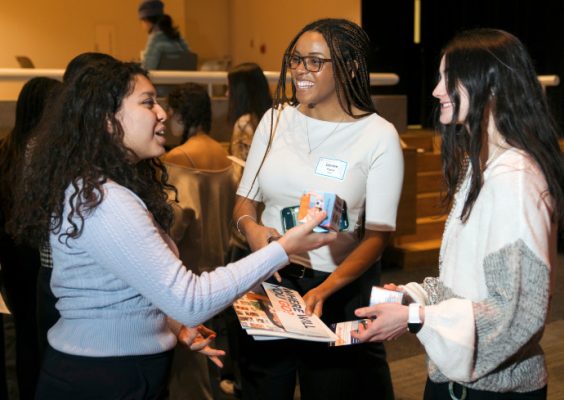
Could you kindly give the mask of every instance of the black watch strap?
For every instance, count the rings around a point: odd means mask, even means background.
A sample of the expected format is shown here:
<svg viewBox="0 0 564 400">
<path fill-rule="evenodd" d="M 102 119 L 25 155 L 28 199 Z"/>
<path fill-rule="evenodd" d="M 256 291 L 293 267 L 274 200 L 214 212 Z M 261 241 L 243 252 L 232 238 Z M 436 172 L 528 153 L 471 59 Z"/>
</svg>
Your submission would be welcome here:
<svg viewBox="0 0 564 400">
<path fill-rule="evenodd" d="M 408 323 L 408 331 L 415 334 L 419 332 L 421 329 L 423 324 L 421 323 Z"/>
</svg>

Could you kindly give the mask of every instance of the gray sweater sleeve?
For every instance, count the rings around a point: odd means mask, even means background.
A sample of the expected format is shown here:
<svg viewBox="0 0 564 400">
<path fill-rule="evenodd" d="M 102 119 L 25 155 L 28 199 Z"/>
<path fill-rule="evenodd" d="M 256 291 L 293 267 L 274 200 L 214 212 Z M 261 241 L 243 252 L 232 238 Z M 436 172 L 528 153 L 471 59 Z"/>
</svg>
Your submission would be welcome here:
<svg viewBox="0 0 564 400">
<path fill-rule="evenodd" d="M 535 376 L 544 365 L 531 365 L 528 372 L 522 371 L 525 376 L 515 376 L 514 370 L 520 370 L 511 364 L 525 362 L 540 351 L 539 343 L 547 315 L 549 299 L 549 286 L 550 274 L 549 267 L 532 252 L 523 241 L 519 240 L 486 257 L 484 261 L 484 268 L 489 295 L 485 302 L 473 303 L 477 335 L 476 357 L 474 371 L 475 378 L 479 378 L 496 370 L 498 374 L 505 373 L 498 379 L 527 380 L 529 376 Z"/>
<path fill-rule="evenodd" d="M 472 302 L 476 331 L 476 340 L 471 378 L 463 384 L 474 389 L 495 391 L 506 390 L 521 392 L 540 388 L 546 380 L 546 373 L 542 351 L 539 344 L 546 319 L 549 300 L 549 288 L 550 272 L 549 267 L 532 252 L 521 239 L 484 258 L 484 269 L 489 296 L 482 302 Z M 448 380 L 431 361 L 430 366 L 430 376 L 433 381 L 443 382 Z"/>
</svg>

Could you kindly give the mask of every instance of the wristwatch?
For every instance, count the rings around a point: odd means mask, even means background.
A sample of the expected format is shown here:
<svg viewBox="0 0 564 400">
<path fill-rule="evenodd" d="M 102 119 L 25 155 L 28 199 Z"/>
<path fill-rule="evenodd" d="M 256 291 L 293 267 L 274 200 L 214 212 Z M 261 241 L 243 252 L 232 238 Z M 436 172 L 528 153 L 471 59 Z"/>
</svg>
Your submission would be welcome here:
<svg viewBox="0 0 564 400">
<path fill-rule="evenodd" d="M 408 320 L 407 329 L 410 333 L 418 333 L 422 327 L 422 322 L 420 318 L 419 312 L 420 308 L 420 304 L 416 303 L 410 303 L 409 306 Z"/>
</svg>

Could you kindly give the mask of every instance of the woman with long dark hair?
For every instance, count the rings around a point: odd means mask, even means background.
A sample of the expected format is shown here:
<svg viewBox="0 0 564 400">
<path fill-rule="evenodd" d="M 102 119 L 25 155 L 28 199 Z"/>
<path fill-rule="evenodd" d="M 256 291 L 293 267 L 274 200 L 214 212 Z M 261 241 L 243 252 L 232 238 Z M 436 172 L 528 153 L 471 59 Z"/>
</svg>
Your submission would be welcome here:
<svg viewBox="0 0 564 400">
<path fill-rule="evenodd" d="M 44 357 L 37 393 L 38 399 L 123 398 L 164 398 L 173 348 L 177 339 L 167 320 L 167 315 L 185 326 L 196 326 L 229 305 L 235 299 L 287 263 L 287 255 L 324 244 L 333 239 L 310 233 L 313 226 L 321 221 L 322 214 L 311 224 L 292 231 L 259 253 L 232 265 L 198 276 L 187 269 L 178 258 L 178 252 L 166 232 L 171 225 L 173 212 L 167 198 L 167 172 L 158 158 L 164 153 L 166 113 L 156 101 L 156 92 L 145 71 L 138 64 L 115 61 L 85 66 L 64 89 L 50 114 L 50 119 L 37 134 L 26 173 L 16 187 L 14 203 L 28 205 L 13 209 L 8 226 L 17 239 L 40 245 L 49 239 L 53 258 L 52 288 L 61 317 L 48 333 L 49 346 Z"/>
<path fill-rule="evenodd" d="M 257 251 L 283 232 L 282 216 L 298 205 L 304 191 L 317 190 L 334 193 L 346 201 L 348 215 L 334 244 L 292 258 L 292 264 L 280 272 L 282 285 L 295 289 L 303 295 L 308 311 L 319 315 L 328 324 L 357 318 L 353 314 L 354 309 L 362 305 L 367 305 L 371 287 L 379 281 L 381 255 L 391 232 L 395 230 L 396 216 L 403 176 L 403 159 L 398 135 L 394 127 L 376 113 L 370 96 L 367 57 L 370 48 L 367 34 L 357 25 L 344 19 L 321 19 L 307 25 L 292 39 L 284 55 L 273 108 L 265 114 L 256 131 L 239 188 L 234 217 L 237 227 L 245 236 L 252 250 Z M 243 397 L 251 399 L 292 399 L 298 373 L 302 399 L 336 399 L 369 397 L 394 398 L 383 346 L 379 344 L 330 348 L 322 344 L 304 343 L 288 340 L 264 343 L 251 342 L 250 338 L 241 350 L 241 365 L 243 373 Z M 291 74 L 291 94 L 286 91 L 286 75 L 289 70 Z M 260 220 L 258 216 L 259 202 L 263 202 L 265 207 Z"/>
<path fill-rule="evenodd" d="M 229 149 L 230 154 L 245 162 L 247 157 L 257 125 L 264 114 L 272 105 L 272 99 L 269 86 L 261 67 L 254 63 L 244 63 L 236 66 L 229 70 L 228 75 L 228 122 L 233 125 L 233 129 Z M 238 181 L 242 174 L 242 167 L 238 166 L 236 176 Z"/>
<path fill-rule="evenodd" d="M 0 142 L 0 257 L 2 280 L 9 307 L 14 319 L 16 335 L 16 367 L 19 393 L 21 399 L 33 399 L 41 360 L 37 333 L 39 321 L 36 316 L 36 286 L 41 263 L 38 248 L 16 243 L 5 230 L 5 220 L 9 219 L 14 209 L 28 206 L 27 202 L 19 203 L 14 200 L 13 192 L 17 182 L 21 179 L 30 140 L 34 131 L 46 110 L 48 102 L 55 98 L 61 87 L 61 82 L 46 77 L 38 77 L 30 80 L 23 86 L 16 104 L 15 125 L 9 135 Z"/>
<path fill-rule="evenodd" d="M 447 186 L 446 201 L 452 205 L 445 227 L 440 253 L 438 278 L 426 278 L 423 284 L 411 283 L 399 288 L 392 284 L 386 287 L 404 291 L 411 305 L 384 304 L 358 310 L 357 315 L 363 317 L 377 317 L 359 337 L 363 340 L 378 341 L 395 339 L 408 329 L 417 335 L 428 355 L 429 376 L 424 399 L 546 399 L 547 371 L 540 343 L 548 312 L 552 278 L 556 264 L 556 245 L 557 225 L 563 221 L 564 199 L 564 175 L 563 158 L 558 143 L 559 133 L 549 111 L 545 97 L 526 49 L 516 37 L 502 30 L 478 29 L 459 33 L 444 49 L 439 69 L 439 81 L 432 95 L 438 100 L 437 126 L 442 136 L 443 170 Z"/>
</svg>

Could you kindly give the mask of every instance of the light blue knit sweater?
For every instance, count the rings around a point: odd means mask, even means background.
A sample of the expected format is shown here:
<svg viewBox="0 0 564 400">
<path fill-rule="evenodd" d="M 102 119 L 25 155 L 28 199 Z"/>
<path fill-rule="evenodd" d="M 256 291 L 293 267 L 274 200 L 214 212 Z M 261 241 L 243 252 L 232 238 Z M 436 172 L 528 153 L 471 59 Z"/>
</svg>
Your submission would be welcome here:
<svg viewBox="0 0 564 400">
<path fill-rule="evenodd" d="M 54 234 L 50 237 L 54 266 L 51 284 L 54 294 L 58 298 L 57 307 L 62 317 L 48 333 L 49 344 L 55 349 L 70 354 L 95 357 L 152 354 L 168 350 L 175 346 L 176 338 L 167 325 L 165 314 L 188 326 L 200 324 L 229 305 L 248 290 L 288 262 L 285 252 L 279 244 L 273 243 L 239 262 L 198 276 L 185 268 L 170 248 L 141 199 L 128 189 L 113 182 L 104 184 L 104 200 L 86 219 L 80 238 L 70 239 Z M 69 209 L 67 204 L 63 217 L 62 233 L 70 227 L 66 220 Z M 68 189 L 66 203 L 72 191 Z"/>
</svg>

